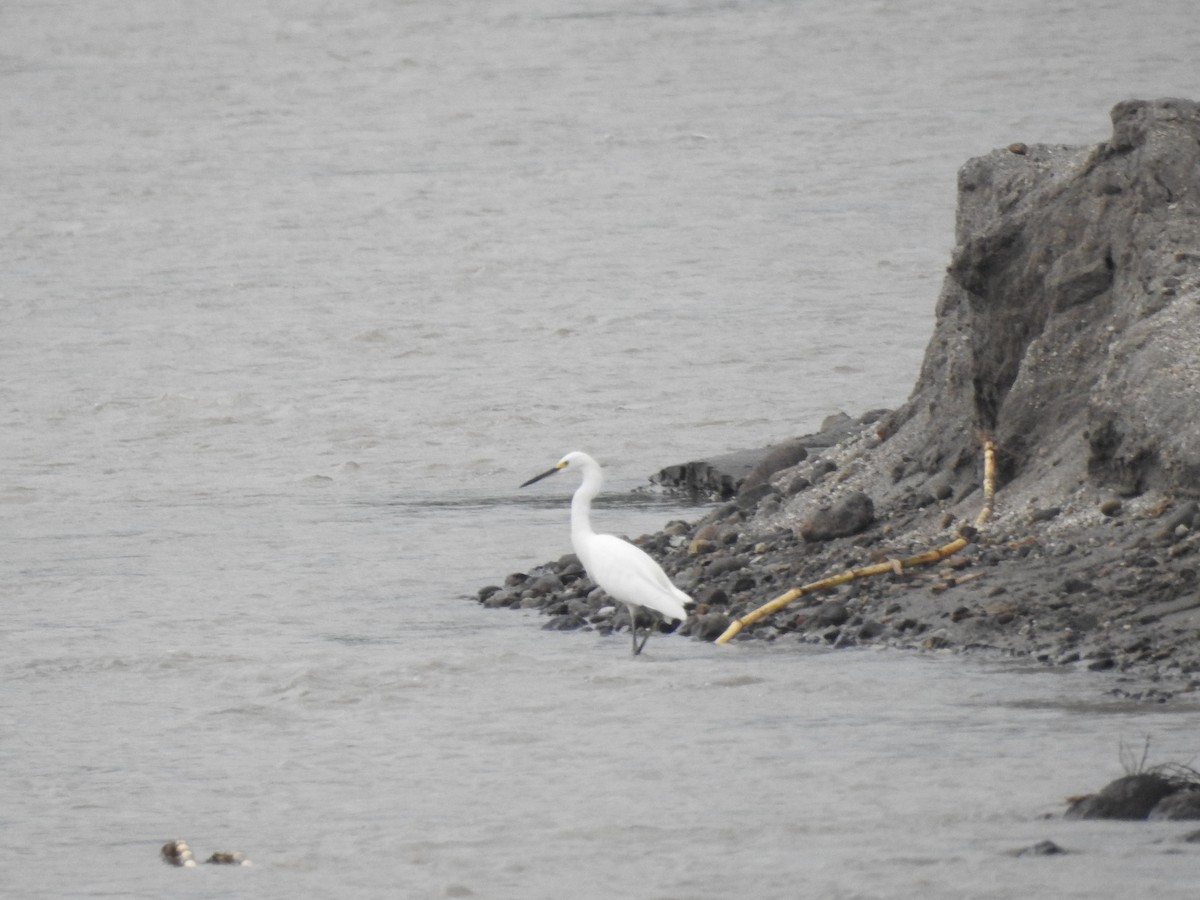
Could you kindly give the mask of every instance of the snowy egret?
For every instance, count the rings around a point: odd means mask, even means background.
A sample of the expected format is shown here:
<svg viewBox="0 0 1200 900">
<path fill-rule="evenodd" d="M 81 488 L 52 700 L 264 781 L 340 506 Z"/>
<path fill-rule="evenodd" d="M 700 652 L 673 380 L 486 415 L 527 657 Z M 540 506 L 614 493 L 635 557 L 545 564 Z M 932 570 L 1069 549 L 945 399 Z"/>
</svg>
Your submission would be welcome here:
<svg viewBox="0 0 1200 900">
<path fill-rule="evenodd" d="M 649 629 L 638 644 L 636 619 L 638 607 L 656 611 L 668 619 L 687 620 L 684 604 L 692 603 L 692 599 L 672 583 L 659 564 L 638 547 L 613 535 L 596 533 L 591 526 L 590 515 L 591 502 L 600 490 L 603 478 L 600 463 L 585 453 L 577 451 L 567 454 L 551 469 L 523 483 L 522 488 L 568 468 L 581 470 L 583 482 L 574 493 L 571 504 L 571 539 L 576 554 L 592 580 L 613 598 L 627 605 L 630 614 L 634 656 L 640 653 L 649 635 Z"/>
</svg>

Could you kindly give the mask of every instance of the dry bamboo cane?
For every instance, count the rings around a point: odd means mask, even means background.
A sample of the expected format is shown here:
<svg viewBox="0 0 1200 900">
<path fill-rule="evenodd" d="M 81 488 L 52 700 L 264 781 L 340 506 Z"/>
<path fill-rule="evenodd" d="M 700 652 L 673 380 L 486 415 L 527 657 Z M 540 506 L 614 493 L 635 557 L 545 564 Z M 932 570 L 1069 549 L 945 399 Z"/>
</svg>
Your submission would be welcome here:
<svg viewBox="0 0 1200 900">
<path fill-rule="evenodd" d="M 745 627 L 783 608 L 803 595 L 842 584 L 855 579 L 896 571 L 896 560 L 889 560 L 885 562 L 846 571 L 791 590 L 732 622 L 726 630 L 714 643 L 726 644 Z M 900 569 L 937 562 L 959 551 L 969 543 L 969 537 L 961 536 L 948 544 L 898 561 Z"/>
<path fill-rule="evenodd" d="M 993 512 L 996 476 L 995 453 L 995 440 L 989 435 L 984 438 L 983 447 L 984 451 L 984 477 L 983 482 L 984 504 L 978 515 L 975 523 L 977 527 L 983 525 L 990 517 Z"/>
</svg>

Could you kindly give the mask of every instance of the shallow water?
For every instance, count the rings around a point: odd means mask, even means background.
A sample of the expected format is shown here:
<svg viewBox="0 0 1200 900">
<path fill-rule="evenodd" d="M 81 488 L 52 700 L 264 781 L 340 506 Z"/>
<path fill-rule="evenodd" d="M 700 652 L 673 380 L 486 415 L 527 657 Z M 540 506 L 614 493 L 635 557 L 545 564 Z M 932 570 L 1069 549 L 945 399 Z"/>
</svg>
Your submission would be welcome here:
<svg viewBox="0 0 1200 900">
<path fill-rule="evenodd" d="M 796 896 L 864 897 L 1191 896 L 1194 854 L 1172 826 L 1046 822 L 1062 800 L 1119 774 L 1118 747 L 1150 735 L 1161 759 L 1192 759 L 1194 710 L 1130 708 L 1104 699 L 1107 678 L 1038 674 L 940 656 L 819 652 L 790 645 L 717 648 L 659 636 L 633 661 L 623 636 L 543 633 L 536 615 L 483 611 L 463 595 L 566 550 L 566 482 L 515 490 L 569 449 L 586 448 L 607 463 L 611 489 L 597 524 L 632 535 L 699 512 L 631 494 L 659 466 L 813 430 L 827 413 L 901 403 L 917 372 L 952 235 L 955 168 L 968 157 L 1015 140 L 1093 142 L 1108 134 L 1107 108 L 1128 96 L 1197 95 L 1192 3 L 1097 4 L 1086 16 L 1064 7 L 775 3 L 311 2 L 282 4 L 8 3 L 0 13 L 0 234 L 0 548 L 5 617 L 0 622 L 0 894 L 13 897 L 210 895 L 282 896 Z M 199 853 L 240 848 L 256 866 L 176 872 L 156 860 L 159 845 L 184 836 Z M 1076 855 L 1017 861 L 1004 852 L 1050 836 Z"/>
</svg>

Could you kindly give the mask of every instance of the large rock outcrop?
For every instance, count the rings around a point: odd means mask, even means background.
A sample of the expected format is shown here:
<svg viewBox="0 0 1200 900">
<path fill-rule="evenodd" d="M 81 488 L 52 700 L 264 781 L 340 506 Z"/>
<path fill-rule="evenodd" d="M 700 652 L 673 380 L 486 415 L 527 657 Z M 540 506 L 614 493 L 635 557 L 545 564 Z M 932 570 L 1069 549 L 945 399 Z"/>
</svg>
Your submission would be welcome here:
<svg viewBox="0 0 1200 900">
<path fill-rule="evenodd" d="M 1190 100 L 1124 101 L 1112 110 L 1113 138 L 1091 149 L 1019 144 L 970 161 L 960 170 L 956 247 L 938 304 L 935 332 L 910 401 L 894 415 L 896 479 L 911 480 L 951 471 L 960 490 L 977 484 L 979 433 L 993 432 L 1001 451 L 1001 483 L 1022 482 L 1039 493 L 1065 494 L 1089 482 L 1132 496 L 1150 488 L 1182 494 L 1200 493 L 1200 106 Z"/>
</svg>

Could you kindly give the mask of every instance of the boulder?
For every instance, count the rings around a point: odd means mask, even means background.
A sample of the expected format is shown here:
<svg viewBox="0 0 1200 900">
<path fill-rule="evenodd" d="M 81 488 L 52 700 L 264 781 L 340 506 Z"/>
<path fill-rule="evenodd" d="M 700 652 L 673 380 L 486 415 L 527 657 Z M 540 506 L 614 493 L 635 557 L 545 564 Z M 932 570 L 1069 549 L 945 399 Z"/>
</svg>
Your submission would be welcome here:
<svg viewBox="0 0 1200 900">
<path fill-rule="evenodd" d="M 1111 782 L 1098 793 L 1077 799 L 1067 810 L 1066 817 L 1077 819 L 1110 819 L 1133 820 L 1146 819 L 1159 802 L 1176 792 L 1180 786 L 1170 779 L 1152 772 L 1128 775 Z"/>
</svg>

